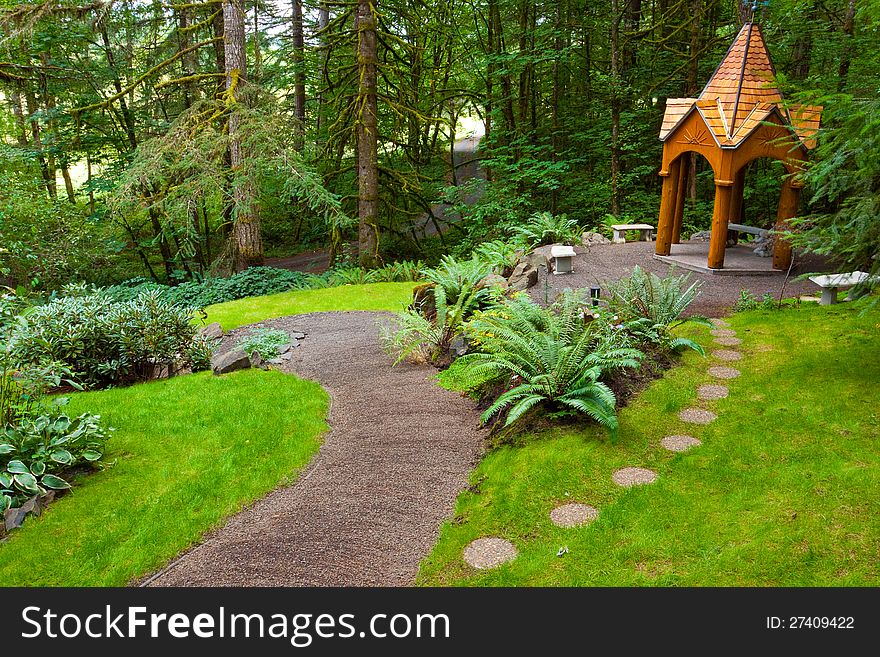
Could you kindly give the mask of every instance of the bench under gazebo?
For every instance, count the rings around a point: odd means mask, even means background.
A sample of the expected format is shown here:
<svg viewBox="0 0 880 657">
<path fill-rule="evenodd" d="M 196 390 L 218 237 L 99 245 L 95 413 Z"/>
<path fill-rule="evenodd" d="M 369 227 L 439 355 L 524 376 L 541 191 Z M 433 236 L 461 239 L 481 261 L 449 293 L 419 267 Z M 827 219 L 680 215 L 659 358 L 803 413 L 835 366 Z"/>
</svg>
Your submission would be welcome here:
<svg viewBox="0 0 880 657">
<path fill-rule="evenodd" d="M 724 272 L 728 228 L 744 229 L 740 224 L 746 168 L 750 162 L 763 157 L 779 160 L 786 169 L 780 196 L 775 227 L 779 229 L 798 212 L 802 183 L 794 175 L 803 168 L 809 150 L 814 148 L 822 107 L 785 107 L 781 93 L 775 85 L 775 70 L 759 24 L 751 22 L 745 24 L 698 98 L 680 98 L 667 100 L 660 138 L 663 143 L 662 165 L 659 175 L 664 178 L 655 250 L 657 258 L 717 273 Z M 690 153 L 698 153 L 706 158 L 714 173 L 715 193 L 710 242 L 707 257 L 704 245 L 682 244 L 680 240 L 690 162 Z M 773 249 L 772 270 L 787 270 L 791 262 L 791 247 L 785 241 L 777 238 Z M 694 267 L 696 252 L 707 258 L 705 267 Z M 749 265 L 742 265 L 742 251 L 738 251 L 736 269 L 747 269 Z"/>
</svg>

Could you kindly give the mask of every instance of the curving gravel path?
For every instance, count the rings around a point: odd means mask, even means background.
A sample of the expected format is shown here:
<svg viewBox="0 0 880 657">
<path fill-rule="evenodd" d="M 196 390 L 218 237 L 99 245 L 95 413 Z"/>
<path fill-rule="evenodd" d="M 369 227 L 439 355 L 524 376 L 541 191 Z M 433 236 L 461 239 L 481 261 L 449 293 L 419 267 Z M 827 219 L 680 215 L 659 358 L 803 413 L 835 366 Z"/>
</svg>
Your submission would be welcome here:
<svg viewBox="0 0 880 657">
<path fill-rule="evenodd" d="M 433 548 L 441 522 L 452 515 L 455 499 L 468 483 L 468 475 L 482 453 L 484 434 L 478 427 L 478 414 L 469 399 L 440 388 L 431 379 L 434 369 L 403 364 L 391 369 L 389 357 L 379 347 L 377 321 L 387 321 L 389 314 L 361 312 L 334 312 L 285 317 L 260 324 L 308 334 L 285 367 L 295 374 L 320 382 L 331 395 L 330 430 L 317 456 L 293 485 L 276 490 L 229 520 L 227 524 L 145 583 L 152 586 L 395 586 L 412 584 L 420 561 Z"/>
</svg>

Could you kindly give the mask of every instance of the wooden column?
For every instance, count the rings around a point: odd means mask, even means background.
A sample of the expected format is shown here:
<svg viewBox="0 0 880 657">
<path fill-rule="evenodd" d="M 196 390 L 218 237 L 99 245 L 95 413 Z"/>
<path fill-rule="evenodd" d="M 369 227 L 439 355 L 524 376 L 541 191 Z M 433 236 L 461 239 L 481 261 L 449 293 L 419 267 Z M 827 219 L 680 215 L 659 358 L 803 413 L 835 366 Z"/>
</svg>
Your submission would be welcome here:
<svg viewBox="0 0 880 657">
<path fill-rule="evenodd" d="M 779 203 L 775 230 L 781 231 L 786 229 L 788 220 L 796 216 L 798 211 L 801 191 L 800 187 L 793 186 L 790 178 L 786 178 L 783 183 Z M 776 236 L 773 253 L 773 268 L 780 270 L 787 270 L 791 263 L 792 254 L 790 244 L 779 236 Z"/>
<path fill-rule="evenodd" d="M 679 185 L 681 162 L 683 158 L 679 157 L 670 164 L 667 174 L 664 178 L 663 182 L 660 211 L 657 230 L 655 253 L 659 255 L 669 255 L 674 222 L 674 216 L 677 192 Z"/>
<path fill-rule="evenodd" d="M 716 185 L 708 261 L 708 267 L 712 269 L 723 269 L 729 215 L 733 185 L 731 181 L 720 182 L 716 180 Z"/>
<path fill-rule="evenodd" d="M 734 179 L 734 184 L 731 192 L 730 207 L 728 217 L 729 222 L 740 223 L 742 212 L 746 168 L 744 165 L 737 174 Z M 733 236 L 735 240 L 738 236 L 738 233 L 734 232 Z"/>
<path fill-rule="evenodd" d="M 690 166 L 690 155 L 686 154 L 679 157 L 680 167 L 678 176 L 679 180 L 677 188 L 674 216 L 673 231 L 672 229 L 671 243 L 679 244 L 683 220 L 683 216 L 687 192 L 687 184 Z"/>
</svg>

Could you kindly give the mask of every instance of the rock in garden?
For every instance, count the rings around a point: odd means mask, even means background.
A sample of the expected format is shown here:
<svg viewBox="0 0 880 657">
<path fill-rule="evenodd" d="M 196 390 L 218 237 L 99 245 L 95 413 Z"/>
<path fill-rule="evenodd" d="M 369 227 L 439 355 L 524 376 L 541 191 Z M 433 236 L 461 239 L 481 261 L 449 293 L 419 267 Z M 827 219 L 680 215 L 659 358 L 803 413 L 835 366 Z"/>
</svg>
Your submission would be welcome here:
<svg viewBox="0 0 880 657">
<path fill-rule="evenodd" d="M 695 233 L 690 236 L 689 241 L 696 242 L 706 242 L 710 241 L 711 237 L 711 231 L 707 230 L 708 231 L 699 231 Z"/>
<path fill-rule="evenodd" d="M 224 332 L 221 326 L 218 322 L 215 322 L 200 328 L 197 333 L 199 336 L 211 339 L 218 339 L 223 338 Z"/>
<path fill-rule="evenodd" d="M 246 369 L 251 366 L 251 362 L 247 354 L 242 349 L 236 348 L 213 357 L 212 362 L 212 370 L 215 375 L 219 375 L 242 369 Z"/>
<path fill-rule="evenodd" d="M 773 237 L 768 235 L 767 237 L 761 236 L 757 237 L 754 241 L 755 248 L 753 252 L 755 256 L 764 257 L 770 257 L 773 255 L 774 241 L 775 241 Z"/>
<path fill-rule="evenodd" d="M 504 292 L 508 290 L 509 286 L 508 281 L 502 276 L 493 273 L 488 275 L 478 282 L 477 289 L 486 289 L 497 288 Z"/>
<path fill-rule="evenodd" d="M 27 511 L 20 507 L 14 507 L 6 510 L 4 516 L 6 532 L 21 526 L 24 520 L 27 515 Z"/>
<path fill-rule="evenodd" d="M 457 357 L 464 355 L 468 352 L 468 344 L 463 336 L 456 336 L 450 343 L 450 351 Z"/>
<path fill-rule="evenodd" d="M 251 367 L 258 368 L 263 367 L 264 362 L 261 354 L 257 351 L 253 351 L 249 357 Z"/>
<path fill-rule="evenodd" d="M 291 359 L 292 357 L 292 353 L 288 352 L 289 353 L 282 354 L 279 358 L 283 361 L 287 361 Z"/>
<path fill-rule="evenodd" d="M 283 364 L 283 360 L 279 357 L 276 358 L 273 358 L 267 361 L 268 364 L 277 365 Z"/>
<path fill-rule="evenodd" d="M 610 244 L 611 240 L 599 233 L 587 231 L 582 234 L 581 242 L 583 246 L 588 247 L 604 244 Z"/>
<path fill-rule="evenodd" d="M 294 340 L 301 340 L 305 338 L 306 334 L 296 331 L 292 331 L 294 332 L 290 332 L 290 337 Z"/>
<path fill-rule="evenodd" d="M 294 343 L 287 343 L 287 344 L 280 346 L 277 351 L 278 351 L 278 355 L 280 355 L 289 352 L 294 345 L 292 344 Z M 296 342 L 295 340 L 292 342 Z"/>
<path fill-rule="evenodd" d="M 522 262 L 517 265 L 508 281 L 510 289 L 516 291 L 523 291 L 535 285 L 538 279 L 538 269 L 533 266 L 529 267 L 528 263 Z"/>
</svg>

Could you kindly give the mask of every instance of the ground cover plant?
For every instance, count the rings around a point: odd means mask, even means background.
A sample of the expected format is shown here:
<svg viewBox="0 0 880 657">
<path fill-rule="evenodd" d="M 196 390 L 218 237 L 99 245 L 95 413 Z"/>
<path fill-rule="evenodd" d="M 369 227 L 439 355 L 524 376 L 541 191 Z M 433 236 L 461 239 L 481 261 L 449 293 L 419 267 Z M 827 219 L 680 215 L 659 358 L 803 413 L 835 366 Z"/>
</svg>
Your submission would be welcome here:
<svg viewBox="0 0 880 657">
<path fill-rule="evenodd" d="M 516 437 L 489 452 L 472 475 L 470 488 L 459 496 L 455 517 L 444 525 L 438 545 L 423 562 L 418 582 L 423 585 L 795 586 L 812 585 L 878 585 L 880 577 L 876 556 L 880 537 L 874 518 L 880 508 L 880 463 L 875 402 L 880 396 L 880 365 L 877 360 L 879 311 L 860 314 L 864 303 L 826 307 L 812 305 L 739 313 L 729 320 L 743 341 L 740 378 L 728 380 L 729 397 L 705 405 L 720 416 L 707 427 L 683 426 L 676 412 L 695 404 L 695 387 L 716 382 L 707 373 L 707 363 L 694 352 L 684 353 L 681 366 L 673 369 L 620 411 L 620 439 L 612 446 L 598 426 L 565 426 Z M 462 549 L 473 539 L 490 534 L 511 540 L 520 552 L 516 560 L 492 571 L 477 571 L 463 564 Z M 583 528 L 561 529 L 549 522 L 549 510 L 567 502 L 580 502 L 600 508 L 598 519 Z M 628 489 L 617 488 L 610 473 L 627 466 L 650 467 L 660 475 L 656 484 Z M 663 436 L 690 432 L 704 444 L 678 456 L 659 446 Z M 708 346 L 710 340 L 698 327 L 682 326 L 683 334 Z"/>
<path fill-rule="evenodd" d="M 67 413 L 72 417 L 84 412 L 96 413 L 116 429 L 104 458 L 113 465 L 92 475 L 73 477 L 74 490 L 56 502 L 38 518 L 30 518 L 0 546 L 0 584 L 7 586 L 121 586 L 160 567 L 230 515 L 285 481 L 291 481 L 317 450 L 321 434 L 326 430 L 327 395 L 317 384 L 279 373 L 251 370 L 218 377 L 205 373 L 103 391 L 72 394 Z"/>
<path fill-rule="evenodd" d="M 207 307 L 204 322 L 219 322 L 226 331 L 245 325 L 259 322 L 269 318 L 313 312 L 342 311 L 398 311 L 409 303 L 414 285 L 409 282 L 393 283 L 376 283 L 364 285 L 347 285 L 329 288 L 306 290 L 297 290 L 276 294 L 237 300 Z"/>
</svg>

